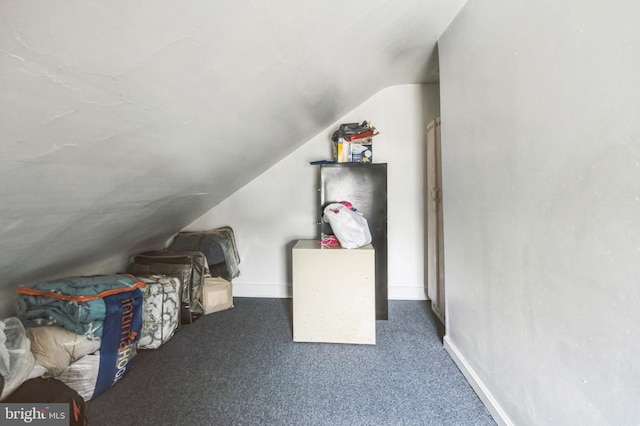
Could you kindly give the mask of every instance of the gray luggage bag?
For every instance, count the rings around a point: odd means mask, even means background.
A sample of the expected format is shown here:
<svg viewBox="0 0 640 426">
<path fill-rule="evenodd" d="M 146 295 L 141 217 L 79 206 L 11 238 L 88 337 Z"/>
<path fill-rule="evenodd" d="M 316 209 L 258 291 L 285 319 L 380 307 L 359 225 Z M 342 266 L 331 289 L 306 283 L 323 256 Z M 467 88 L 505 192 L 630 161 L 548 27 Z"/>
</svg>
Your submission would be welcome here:
<svg viewBox="0 0 640 426">
<path fill-rule="evenodd" d="M 210 272 L 212 277 L 221 277 L 229 281 L 239 276 L 240 272 L 239 269 L 240 257 L 237 248 L 234 233 L 231 227 L 227 226 L 205 231 L 199 231 L 181 232 L 176 235 L 168 250 L 177 250 L 200 251 L 206 256 L 208 263 Z"/>
<path fill-rule="evenodd" d="M 158 274 L 176 277 L 180 280 L 182 285 L 181 296 L 181 307 L 180 311 L 182 324 L 189 324 L 204 313 L 204 308 L 202 302 L 202 292 L 205 278 L 210 276 L 207 260 L 202 252 L 194 251 L 176 251 L 163 250 L 159 251 L 149 251 L 132 256 L 129 263 L 128 272 L 134 275 L 154 275 Z"/>
</svg>

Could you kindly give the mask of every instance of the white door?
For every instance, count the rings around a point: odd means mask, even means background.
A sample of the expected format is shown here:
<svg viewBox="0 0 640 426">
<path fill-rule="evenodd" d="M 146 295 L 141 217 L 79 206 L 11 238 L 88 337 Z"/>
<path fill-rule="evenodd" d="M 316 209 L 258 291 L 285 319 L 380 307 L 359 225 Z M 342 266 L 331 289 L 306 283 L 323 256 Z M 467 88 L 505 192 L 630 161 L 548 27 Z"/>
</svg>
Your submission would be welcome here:
<svg viewBox="0 0 640 426">
<path fill-rule="evenodd" d="M 426 217 L 427 227 L 427 248 L 426 252 L 427 260 L 426 265 L 427 271 L 427 295 L 431 302 L 433 311 L 440 320 L 445 324 L 445 300 L 444 277 L 443 240 L 442 195 L 441 172 L 441 159 L 440 117 L 429 123 L 427 127 L 427 150 L 426 157 L 427 163 L 426 167 L 427 171 Z"/>
</svg>

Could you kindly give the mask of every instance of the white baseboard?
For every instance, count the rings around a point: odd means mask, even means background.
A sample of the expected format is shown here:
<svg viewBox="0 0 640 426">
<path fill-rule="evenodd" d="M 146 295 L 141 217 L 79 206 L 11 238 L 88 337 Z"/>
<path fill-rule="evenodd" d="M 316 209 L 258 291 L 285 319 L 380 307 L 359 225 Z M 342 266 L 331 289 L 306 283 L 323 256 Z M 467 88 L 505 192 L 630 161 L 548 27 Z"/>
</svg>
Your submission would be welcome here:
<svg viewBox="0 0 640 426">
<path fill-rule="evenodd" d="M 388 300 L 427 300 L 425 288 L 424 287 L 404 286 L 388 286 Z"/>
<path fill-rule="evenodd" d="M 292 288 L 290 285 L 278 284 L 259 284 L 233 283 L 233 297 L 246 297 L 285 298 L 292 298 Z M 388 299 L 393 300 L 427 300 L 424 287 L 397 286 L 388 286 Z"/>
<path fill-rule="evenodd" d="M 257 284 L 233 283 L 233 297 L 251 297 L 258 298 L 262 297 L 267 298 L 292 298 L 292 287 L 287 285 L 277 284 Z"/>
<path fill-rule="evenodd" d="M 494 419 L 498 425 L 505 426 L 513 426 L 514 424 L 509 418 L 498 402 L 485 385 L 448 336 L 444 336 L 444 346 L 446 350 L 452 358 L 467 380 Z"/>
</svg>

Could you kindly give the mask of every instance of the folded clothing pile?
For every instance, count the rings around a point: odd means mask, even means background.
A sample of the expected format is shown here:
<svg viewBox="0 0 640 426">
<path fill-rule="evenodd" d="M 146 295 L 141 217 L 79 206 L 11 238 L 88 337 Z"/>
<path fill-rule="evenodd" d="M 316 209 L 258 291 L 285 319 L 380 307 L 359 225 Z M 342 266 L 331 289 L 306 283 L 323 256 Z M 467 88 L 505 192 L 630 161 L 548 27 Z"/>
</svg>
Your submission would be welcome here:
<svg viewBox="0 0 640 426">
<path fill-rule="evenodd" d="M 75 277 L 39 283 L 31 287 L 18 287 L 17 312 L 22 322 L 28 325 L 27 329 L 36 363 L 44 368 L 46 376 L 57 378 L 79 393 L 86 400 L 93 398 L 113 385 L 131 369 L 137 352 L 142 325 L 143 296 L 141 290 L 146 284 L 131 275 L 116 274 L 90 277 Z"/>
<path fill-rule="evenodd" d="M 145 285 L 131 275 L 125 274 L 72 277 L 56 280 L 41 282 L 29 287 L 21 286 L 17 288 L 18 297 L 16 309 L 19 317 L 28 326 L 59 325 L 75 333 L 84 335 L 91 339 L 100 339 L 103 332 L 103 324 L 110 308 L 106 303 L 108 296 L 132 292 L 136 289 Z"/>
</svg>

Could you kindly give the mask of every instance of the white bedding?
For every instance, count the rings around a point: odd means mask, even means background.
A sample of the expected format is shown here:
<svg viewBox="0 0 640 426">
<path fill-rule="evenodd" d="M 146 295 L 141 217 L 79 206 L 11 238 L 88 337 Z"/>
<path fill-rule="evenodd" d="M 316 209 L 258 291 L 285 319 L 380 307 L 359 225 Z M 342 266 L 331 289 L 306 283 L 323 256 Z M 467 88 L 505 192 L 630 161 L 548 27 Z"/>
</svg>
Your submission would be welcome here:
<svg viewBox="0 0 640 426">
<path fill-rule="evenodd" d="M 180 280 L 175 277 L 168 277 L 164 275 L 145 275 L 136 277 L 147 284 L 143 291 L 143 318 L 142 329 L 139 344 L 140 349 L 156 349 L 169 340 L 174 334 L 180 323 Z"/>
<path fill-rule="evenodd" d="M 56 378 L 66 384 L 77 392 L 85 401 L 89 401 L 94 396 L 100 365 L 100 352 L 87 355 L 74 362 L 69 366 L 60 374 Z"/>
<path fill-rule="evenodd" d="M 31 350 L 35 358 L 36 362 L 46 368 L 48 376 L 55 377 L 70 365 L 77 360 L 100 349 L 101 340 L 91 340 L 84 336 L 72 332 L 60 326 L 50 325 L 51 326 L 33 327 L 26 327 L 27 335 L 31 342 Z"/>
</svg>

